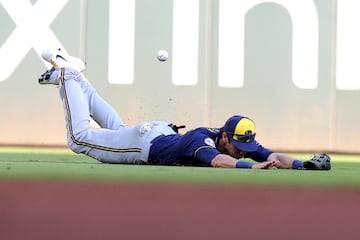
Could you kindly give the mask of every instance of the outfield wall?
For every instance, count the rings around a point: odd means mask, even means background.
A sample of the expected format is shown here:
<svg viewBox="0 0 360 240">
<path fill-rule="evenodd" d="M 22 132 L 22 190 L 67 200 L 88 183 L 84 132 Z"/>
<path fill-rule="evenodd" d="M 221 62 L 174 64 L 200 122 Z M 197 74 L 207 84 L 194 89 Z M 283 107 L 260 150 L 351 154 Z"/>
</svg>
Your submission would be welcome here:
<svg viewBox="0 0 360 240">
<path fill-rule="evenodd" d="M 220 127 L 229 116 L 236 114 L 246 115 L 254 119 L 257 125 L 258 140 L 267 146 L 275 149 L 293 151 L 332 151 L 359 152 L 358 141 L 360 116 L 358 109 L 360 82 L 358 56 L 360 52 L 360 30 L 357 26 L 360 5 L 357 1 L 315 0 L 290 1 L 286 0 L 267 1 L 253 0 L 129 0 L 125 1 L 111 0 L 100 1 L 92 0 L 20 0 L 11 1 L 0 0 L 0 94 L 0 144 L 66 145 L 65 124 L 57 87 L 37 85 L 37 77 L 47 67 L 39 56 L 42 50 L 51 47 L 59 47 L 71 54 L 79 56 L 86 60 L 88 68 L 85 74 L 102 95 L 114 106 L 126 123 L 130 125 L 145 120 L 163 120 L 187 125 L 188 129 L 199 126 Z M 159 49 L 169 50 L 170 58 L 165 62 L 158 62 L 154 56 Z"/>
</svg>

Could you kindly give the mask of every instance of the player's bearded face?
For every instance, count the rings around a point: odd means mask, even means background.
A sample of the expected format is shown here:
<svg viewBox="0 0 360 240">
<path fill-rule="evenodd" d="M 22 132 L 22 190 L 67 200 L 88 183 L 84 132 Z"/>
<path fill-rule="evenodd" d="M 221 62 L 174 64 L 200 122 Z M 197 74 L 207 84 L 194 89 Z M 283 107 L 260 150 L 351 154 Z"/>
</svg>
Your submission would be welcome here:
<svg viewBox="0 0 360 240">
<path fill-rule="evenodd" d="M 226 149 L 227 150 L 229 155 L 237 159 L 239 159 L 244 158 L 244 157 L 246 153 L 247 152 L 244 152 L 236 148 L 233 143 L 230 142 L 227 146 Z"/>
<path fill-rule="evenodd" d="M 218 143 L 217 148 L 221 153 L 229 155 L 237 159 L 240 159 L 245 157 L 246 152 L 240 150 L 236 148 L 229 138 L 226 133 L 223 133 Z"/>
<path fill-rule="evenodd" d="M 233 143 L 229 141 L 223 145 L 223 147 L 220 151 L 220 152 L 231 156 L 237 159 L 240 159 L 245 157 L 246 152 L 240 150 L 236 148 L 234 144 Z"/>
</svg>

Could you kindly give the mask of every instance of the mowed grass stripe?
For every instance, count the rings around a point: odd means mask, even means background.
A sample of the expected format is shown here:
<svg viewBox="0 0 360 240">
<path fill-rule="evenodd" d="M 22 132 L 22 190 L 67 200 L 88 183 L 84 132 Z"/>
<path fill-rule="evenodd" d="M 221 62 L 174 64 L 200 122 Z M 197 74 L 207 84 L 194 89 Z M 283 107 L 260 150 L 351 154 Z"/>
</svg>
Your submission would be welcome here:
<svg viewBox="0 0 360 240">
<path fill-rule="evenodd" d="M 15 148 L 0 148 L 0 178 L 5 179 L 28 179 L 41 180 L 98 181 L 134 182 L 147 183 L 165 183 L 205 184 L 212 185 L 217 184 L 230 185 L 260 185 L 283 186 L 312 187 L 343 187 L 360 188 L 360 163 L 355 161 L 359 156 L 337 154 L 332 156 L 333 162 L 333 169 L 330 171 L 297 171 L 273 169 L 267 170 L 229 169 L 218 169 L 212 168 L 190 167 L 146 166 L 104 164 L 100 163 L 93 159 L 83 155 L 74 154 L 69 149 Z M 305 159 L 309 158 L 310 154 L 293 154 L 301 159 Z"/>
</svg>

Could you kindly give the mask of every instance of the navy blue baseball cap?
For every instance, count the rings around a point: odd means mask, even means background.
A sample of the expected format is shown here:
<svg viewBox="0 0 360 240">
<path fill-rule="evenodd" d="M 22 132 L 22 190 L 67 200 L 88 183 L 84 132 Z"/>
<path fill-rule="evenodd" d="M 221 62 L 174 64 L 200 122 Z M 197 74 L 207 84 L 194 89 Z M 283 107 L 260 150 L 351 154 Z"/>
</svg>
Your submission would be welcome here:
<svg viewBox="0 0 360 240">
<path fill-rule="evenodd" d="M 246 117 L 245 117 L 237 115 L 230 117 L 226 122 L 224 126 L 224 132 L 228 133 L 229 138 L 238 150 L 246 152 L 253 152 L 257 150 L 258 146 L 257 140 L 256 142 L 255 139 L 255 135 L 256 135 L 254 122 L 250 119 Z"/>
</svg>

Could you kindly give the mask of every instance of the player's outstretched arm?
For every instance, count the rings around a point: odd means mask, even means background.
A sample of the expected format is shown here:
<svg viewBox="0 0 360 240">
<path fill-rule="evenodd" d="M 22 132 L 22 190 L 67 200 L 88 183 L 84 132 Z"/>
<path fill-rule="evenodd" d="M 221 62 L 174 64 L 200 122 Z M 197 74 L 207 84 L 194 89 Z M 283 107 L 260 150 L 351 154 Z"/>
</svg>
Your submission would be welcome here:
<svg viewBox="0 0 360 240">
<path fill-rule="evenodd" d="M 275 166 L 280 163 L 276 160 L 269 161 L 260 163 L 254 164 L 236 159 L 228 155 L 224 154 L 217 154 L 211 162 L 212 167 L 231 168 L 242 168 L 261 169 L 267 169 L 271 167 Z"/>
<path fill-rule="evenodd" d="M 273 161 L 268 161 L 255 164 L 252 167 L 252 169 L 267 169 L 273 167 L 275 167 L 280 163 L 276 160 L 271 160 Z"/>
<path fill-rule="evenodd" d="M 224 154 L 218 154 L 212 159 L 211 164 L 213 167 L 230 168 L 234 168 L 236 167 L 237 159 L 234 158 L 228 155 Z"/>
<path fill-rule="evenodd" d="M 331 159 L 329 155 L 324 153 L 322 154 L 316 154 L 310 159 L 304 162 L 305 161 L 298 160 L 288 155 L 279 153 L 271 153 L 268 158 L 267 161 L 275 161 L 279 162 L 275 165 L 277 168 L 290 169 L 296 169 L 305 170 L 303 169 L 312 170 L 330 170 L 331 168 Z"/>
<path fill-rule="evenodd" d="M 292 157 L 288 155 L 280 153 L 274 153 L 270 154 L 267 160 L 268 161 L 278 161 L 277 165 L 275 166 L 278 168 L 287 169 L 291 169 L 295 158 Z"/>
</svg>

